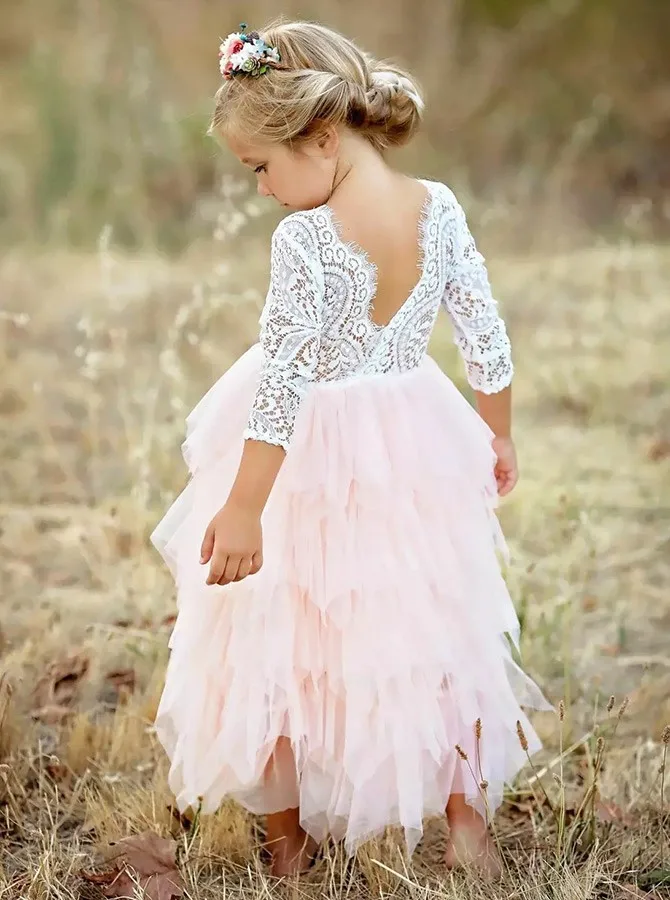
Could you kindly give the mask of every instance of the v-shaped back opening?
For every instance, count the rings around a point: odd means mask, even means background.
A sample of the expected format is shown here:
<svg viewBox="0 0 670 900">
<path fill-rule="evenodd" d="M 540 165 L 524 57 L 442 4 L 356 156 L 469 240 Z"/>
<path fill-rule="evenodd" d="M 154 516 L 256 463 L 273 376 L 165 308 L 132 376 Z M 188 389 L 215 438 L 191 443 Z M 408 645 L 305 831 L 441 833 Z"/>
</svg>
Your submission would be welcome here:
<svg viewBox="0 0 670 900">
<path fill-rule="evenodd" d="M 379 266 L 372 261 L 369 253 L 356 241 L 343 239 L 342 227 L 332 208 L 328 204 L 324 204 L 323 208 L 327 213 L 334 233 L 340 243 L 353 255 L 363 261 L 368 271 L 371 283 L 370 297 L 367 309 L 367 317 L 371 325 L 380 331 L 388 328 L 400 315 L 403 310 L 411 304 L 413 298 L 424 279 L 426 267 L 426 251 L 427 225 L 433 206 L 433 193 L 429 184 L 419 178 L 415 180 L 424 187 L 425 195 L 420 209 L 416 227 L 416 243 L 418 247 L 418 258 L 416 266 L 419 274 L 417 279 L 410 291 L 388 319 L 382 323 L 376 321 L 373 317 L 374 306 L 378 291 L 379 276 Z"/>
</svg>

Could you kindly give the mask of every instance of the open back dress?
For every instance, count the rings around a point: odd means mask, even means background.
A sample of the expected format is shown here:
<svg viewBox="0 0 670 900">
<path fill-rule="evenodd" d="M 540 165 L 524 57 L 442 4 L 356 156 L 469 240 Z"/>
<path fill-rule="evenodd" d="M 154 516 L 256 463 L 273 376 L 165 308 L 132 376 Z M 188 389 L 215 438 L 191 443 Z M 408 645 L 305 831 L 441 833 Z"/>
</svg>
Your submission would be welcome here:
<svg viewBox="0 0 670 900">
<path fill-rule="evenodd" d="M 471 387 L 489 394 L 505 388 L 514 375 L 509 340 L 461 206 L 445 184 L 424 181 L 427 193 L 420 226 L 420 264 L 416 287 L 388 324 L 379 327 L 371 316 L 378 273 L 361 248 L 343 241 L 328 205 L 288 215 L 273 233 L 270 288 L 261 318 L 260 339 L 213 385 L 188 417 L 184 454 L 191 478 L 151 536 L 177 581 L 178 616 L 170 639 L 170 657 L 155 727 L 170 760 L 169 783 L 179 807 L 214 811 L 227 796 L 257 814 L 299 807 L 303 828 L 316 839 L 344 839 L 349 852 L 390 824 L 402 825 L 411 852 L 421 836 L 424 817 L 443 813 L 451 793 L 462 793 L 482 814 L 500 805 L 504 783 L 512 780 L 526 760 L 515 730 L 520 719 L 532 754 L 541 744 L 522 707 L 549 708 L 540 690 L 512 658 L 520 626 L 498 562 L 506 547 L 495 512 L 497 498 L 491 430 L 426 351 L 440 307 L 448 312 Z M 198 562 L 206 525 L 226 501 L 247 438 L 279 445 L 288 451 L 263 515 L 264 564 L 259 573 L 227 586 L 206 586 L 207 569 Z"/>
</svg>

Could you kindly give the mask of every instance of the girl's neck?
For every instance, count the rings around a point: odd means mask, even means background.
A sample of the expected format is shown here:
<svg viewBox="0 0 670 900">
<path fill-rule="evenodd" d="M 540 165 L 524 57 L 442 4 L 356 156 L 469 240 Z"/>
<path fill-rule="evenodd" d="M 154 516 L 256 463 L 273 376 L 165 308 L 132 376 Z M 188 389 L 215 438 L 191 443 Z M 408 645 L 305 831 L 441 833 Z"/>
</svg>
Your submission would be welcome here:
<svg viewBox="0 0 670 900">
<path fill-rule="evenodd" d="M 382 196 L 397 185 L 400 180 L 406 178 L 390 167 L 381 155 L 366 139 L 354 134 L 345 133 L 341 140 L 341 150 L 333 183 L 333 190 L 327 204 L 336 210 L 343 205 L 358 204 L 367 205 L 372 198 Z"/>
</svg>

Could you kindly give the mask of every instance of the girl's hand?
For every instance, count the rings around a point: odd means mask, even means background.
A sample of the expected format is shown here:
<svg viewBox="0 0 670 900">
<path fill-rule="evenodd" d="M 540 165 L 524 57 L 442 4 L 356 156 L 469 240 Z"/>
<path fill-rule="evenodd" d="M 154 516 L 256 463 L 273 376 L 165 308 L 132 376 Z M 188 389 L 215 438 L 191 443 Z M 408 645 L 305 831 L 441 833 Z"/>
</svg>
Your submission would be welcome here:
<svg viewBox="0 0 670 900">
<path fill-rule="evenodd" d="M 497 457 L 497 461 L 494 468 L 494 474 L 496 479 L 498 492 L 499 496 L 504 496 L 510 493 L 515 486 L 518 480 L 518 467 L 515 447 L 511 437 L 495 437 L 492 441 L 492 446 Z"/>
<path fill-rule="evenodd" d="M 239 582 L 249 575 L 257 573 L 262 565 L 262 532 L 260 515 L 228 501 L 214 517 L 207 528 L 201 550 L 201 565 L 211 561 L 210 569 L 206 581 L 207 585 L 226 585 L 232 582 Z"/>
</svg>

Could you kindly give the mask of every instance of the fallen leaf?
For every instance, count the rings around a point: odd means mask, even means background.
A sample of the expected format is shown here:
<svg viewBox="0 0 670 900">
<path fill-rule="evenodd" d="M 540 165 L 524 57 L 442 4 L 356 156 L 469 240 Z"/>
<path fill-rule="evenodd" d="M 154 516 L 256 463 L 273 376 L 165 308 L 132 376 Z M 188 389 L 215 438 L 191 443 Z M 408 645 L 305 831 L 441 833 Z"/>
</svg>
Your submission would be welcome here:
<svg viewBox="0 0 670 900">
<path fill-rule="evenodd" d="M 105 677 L 108 682 L 122 695 L 132 694 L 135 689 L 136 683 L 136 675 L 134 669 L 121 669 L 107 673 Z"/>
<path fill-rule="evenodd" d="M 109 898 L 124 898 L 133 896 L 138 885 L 142 890 L 146 900 L 177 900 L 183 896 L 185 888 L 183 880 L 176 864 L 176 842 L 159 836 L 152 832 L 148 831 L 110 844 L 103 852 L 106 869 L 99 873 L 84 871 L 80 873 L 84 880 L 104 886 L 105 896 Z"/>
<path fill-rule="evenodd" d="M 582 599 L 582 608 L 585 612 L 589 612 L 593 611 L 598 608 L 599 602 L 598 597 L 591 595 L 585 595 Z"/>
<path fill-rule="evenodd" d="M 59 707 L 67 706 L 74 700 L 79 687 L 79 683 L 88 671 L 89 665 L 89 658 L 83 654 L 74 654 L 61 660 L 51 663 L 44 674 L 39 680 L 34 690 L 33 699 L 36 708 L 42 708 L 54 706 Z"/>
<path fill-rule="evenodd" d="M 618 823 L 627 827 L 633 824 L 632 817 L 614 802 L 597 799 L 595 807 L 595 812 L 597 817 L 601 822 L 608 823 Z"/>
<path fill-rule="evenodd" d="M 670 457 L 670 440 L 662 438 L 659 438 L 652 443 L 648 450 L 647 455 L 650 461 L 657 462 Z"/>
<path fill-rule="evenodd" d="M 70 769 L 62 763 L 53 761 L 46 764 L 45 769 L 46 773 L 56 782 L 62 782 L 68 779 L 71 775 Z"/>
<path fill-rule="evenodd" d="M 638 900 L 638 898 L 644 898 L 644 900 L 650 900 L 650 895 L 642 890 L 635 884 L 618 885 L 618 891 L 615 896 L 617 900 Z"/>
<path fill-rule="evenodd" d="M 55 725 L 60 724 L 73 714 L 73 710 L 70 707 L 52 704 L 41 707 L 32 711 L 31 715 L 33 719 L 48 725 Z"/>
</svg>

